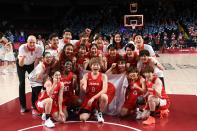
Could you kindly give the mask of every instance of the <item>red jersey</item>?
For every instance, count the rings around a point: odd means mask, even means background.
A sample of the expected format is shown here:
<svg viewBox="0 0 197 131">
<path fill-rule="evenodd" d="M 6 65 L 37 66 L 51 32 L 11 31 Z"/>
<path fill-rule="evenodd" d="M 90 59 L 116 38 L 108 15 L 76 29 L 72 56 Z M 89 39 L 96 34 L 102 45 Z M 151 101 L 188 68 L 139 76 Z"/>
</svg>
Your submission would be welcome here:
<svg viewBox="0 0 197 131">
<path fill-rule="evenodd" d="M 135 82 L 131 81 L 129 85 L 130 93 L 128 95 L 132 94 L 140 96 L 138 95 L 142 95 L 142 94 L 141 90 L 135 88 L 134 90 L 133 85 L 136 84 L 140 87 L 142 87 L 142 85 L 140 81 L 141 78 L 138 78 Z"/>
<path fill-rule="evenodd" d="M 54 89 L 54 90 L 51 97 L 54 101 L 58 101 L 59 92 L 61 87 L 61 83 L 59 82 L 58 82 L 55 88 Z"/>
<path fill-rule="evenodd" d="M 138 63 L 137 58 L 138 57 L 137 52 L 134 52 L 134 53 L 133 57 L 129 57 L 125 54 L 123 55 L 125 56 L 123 56 L 126 62 L 126 63 L 130 63 L 130 66 L 135 67 L 137 67 L 137 61 Z"/>
<path fill-rule="evenodd" d="M 83 56 L 77 56 L 77 62 L 76 62 L 78 67 L 81 66 L 83 66 L 83 64 L 86 58 L 88 58 L 87 54 Z"/>
<path fill-rule="evenodd" d="M 67 76 L 63 76 L 62 75 L 61 80 L 64 84 L 64 89 L 63 96 L 69 96 L 74 95 L 73 80 L 73 75 L 74 75 L 71 71 Z"/>
<path fill-rule="evenodd" d="M 119 62 L 120 57 L 119 53 L 118 55 L 117 53 L 115 57 L 111 57 L 109 54 L 105 54 L 107 55 L 105 56 L 107 60 L 107 69 L 109 69 L 113 63 L 117 63 L 118 60 Z"/>
<path fill-rule="evenodd" d="M 61 87 L 61 83 L 60 82 L 56 84 L 58 85 L 55 87 L 51 98 L 56 101 L 58 101 L 58 97 L 59 91 Z M 42 93 L 41 91 L 38 97 L 39 102 L 40 101 L 45 99 L 49 97 L 46 90 L 45 89 Z"/>
<path fill-rule="evenodd" d="M 88 74 L 87 87 L 86 91 L 87 89 L 86 96 L 90 98 L 99 93 L 102 89 L 103 84 L 101 83 L 103 83 L 102 78 L 102 73 L 99 73 L 98 77 L 95 79 L 92 78 L 91 72 L 89 73 Z"/>
<path fill-rule="evenodd" d="M 88 53 L 88 58 L 90 59 L 95 57 L 99 57 L 99 55 L 101 52 L 100 53 L 98 49 L 96 56 L 94 56 L 90 53 Z"/>
<path fill-rule="evenodd" d="M 75 47 L 74 52 L 78 52 L 81 44 L 81 41 L 79 41 L 75 43 Z M 91 44 L 89 42 L 88 41 L 85 45 L 85 46 L 87 50 L 88 52 Z"/>
<path fill-rule="evenodd" d="M 153 80 L 150 82 L 146 81 L 146 85 L 148 89 L 148 91 L 153 93 L 153 95 L 157 95 L 156 94 L 155 90 L 152 89 L 152 87 L 155 83 L 155 82 L 158 77 L 154 76 Z M 168 99 L 169 98 L 166 93 L 164 88 L 162 84 L 161 98 L 162 99 Z"/>
</svg>

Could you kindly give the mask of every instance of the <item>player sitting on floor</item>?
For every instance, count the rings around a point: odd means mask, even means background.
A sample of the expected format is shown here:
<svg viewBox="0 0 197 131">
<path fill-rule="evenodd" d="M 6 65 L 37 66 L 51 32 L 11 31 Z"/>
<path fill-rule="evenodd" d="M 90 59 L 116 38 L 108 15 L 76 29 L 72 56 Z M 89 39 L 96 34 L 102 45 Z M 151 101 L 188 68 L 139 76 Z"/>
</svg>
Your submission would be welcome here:
<svg viewBox="0 0 197 131">
<path fill-rule="evenodd" d="M 149 125 L 151 124 L 155 124 L 155 116 L 156 112 L 160 112 L 160 117 L 163 118 L 165 116 L 167 116 L 169 111 L 168 110 L 170 103 L 168 95 L 166 93 L 162 84 L 162 82 L 157 76 L 153 74 L 154 70 L 151 66 L 148 65 L 144 68 L 143 73 L 144 75 L 146 80 L 147 96 L 147 110 L 150 110 L 150 115 L 147 120 L 143 121 L 143 124 Z"/>
</svg>

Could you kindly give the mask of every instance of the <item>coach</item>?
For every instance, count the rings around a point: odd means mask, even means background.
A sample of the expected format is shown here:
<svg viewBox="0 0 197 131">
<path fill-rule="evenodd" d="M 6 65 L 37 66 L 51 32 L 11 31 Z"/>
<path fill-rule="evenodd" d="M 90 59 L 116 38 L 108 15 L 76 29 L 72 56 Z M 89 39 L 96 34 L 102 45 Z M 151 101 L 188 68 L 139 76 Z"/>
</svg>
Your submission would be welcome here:
<svg viewBox="0 0 197 131">
<path fill-rule="evenodd" d="M 26 107 L 26 103 L 25 88 L 25 76 L 26 70 L 29 74 L 31 72 L 38 63 L 42 56 L 43 50 L 40 45 L 37 45 L 36 42 L 36 37 L 32 35 L 30 35 L 27 40 L 27 43 L 22 45 L 19 47 L 18 58 L 16 63 L 17 67 L 17 72 L 19 80 L 19 95 L 20 107 L 20 111 L 23 113 L 28 111 Z"/>
</svg>

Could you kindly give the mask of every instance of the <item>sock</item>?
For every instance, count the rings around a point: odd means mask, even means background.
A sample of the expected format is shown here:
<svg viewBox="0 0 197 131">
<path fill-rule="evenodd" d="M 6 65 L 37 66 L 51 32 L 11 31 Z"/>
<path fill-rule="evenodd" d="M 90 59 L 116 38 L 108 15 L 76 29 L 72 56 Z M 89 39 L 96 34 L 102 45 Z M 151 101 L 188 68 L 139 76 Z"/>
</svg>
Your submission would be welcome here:
<svg viewBox="0 0 197 131">
<path fill-rule="evenodd" d="M 46 120 L 50 118 L 50 114 L 46 114 Z"/>
</svg>

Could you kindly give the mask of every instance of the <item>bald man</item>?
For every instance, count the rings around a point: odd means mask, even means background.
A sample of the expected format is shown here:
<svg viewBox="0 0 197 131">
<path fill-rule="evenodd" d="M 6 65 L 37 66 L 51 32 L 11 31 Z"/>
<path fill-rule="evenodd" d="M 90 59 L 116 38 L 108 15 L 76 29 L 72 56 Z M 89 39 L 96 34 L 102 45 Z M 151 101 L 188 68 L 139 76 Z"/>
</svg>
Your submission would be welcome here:
<svg viewBox="0 0 197 131">
<path fill-rule="evenodd" d="M 27 112 L 28 111 L 26 107 L 26 103 L 25 88 L 25 76 L 26 70 L 29 74 L 31 72 L 41 59 L 42 58 L 43 50 L 41 46 L 36 44 L 37 40 L 35 36 L 31 35 L 30 35 L 27 40 L 27 43 L 20 46 L 19 49 L 18 54 L 18 58 L 16 63 L 17 67 L 17 72 L 19 80 L 19 93 L 20 109 L 21 113 Z M 31 107 L 34 108 L 36 107 Z M 32 99 L 34 99 L 33 97 Z"/>
</svg>

